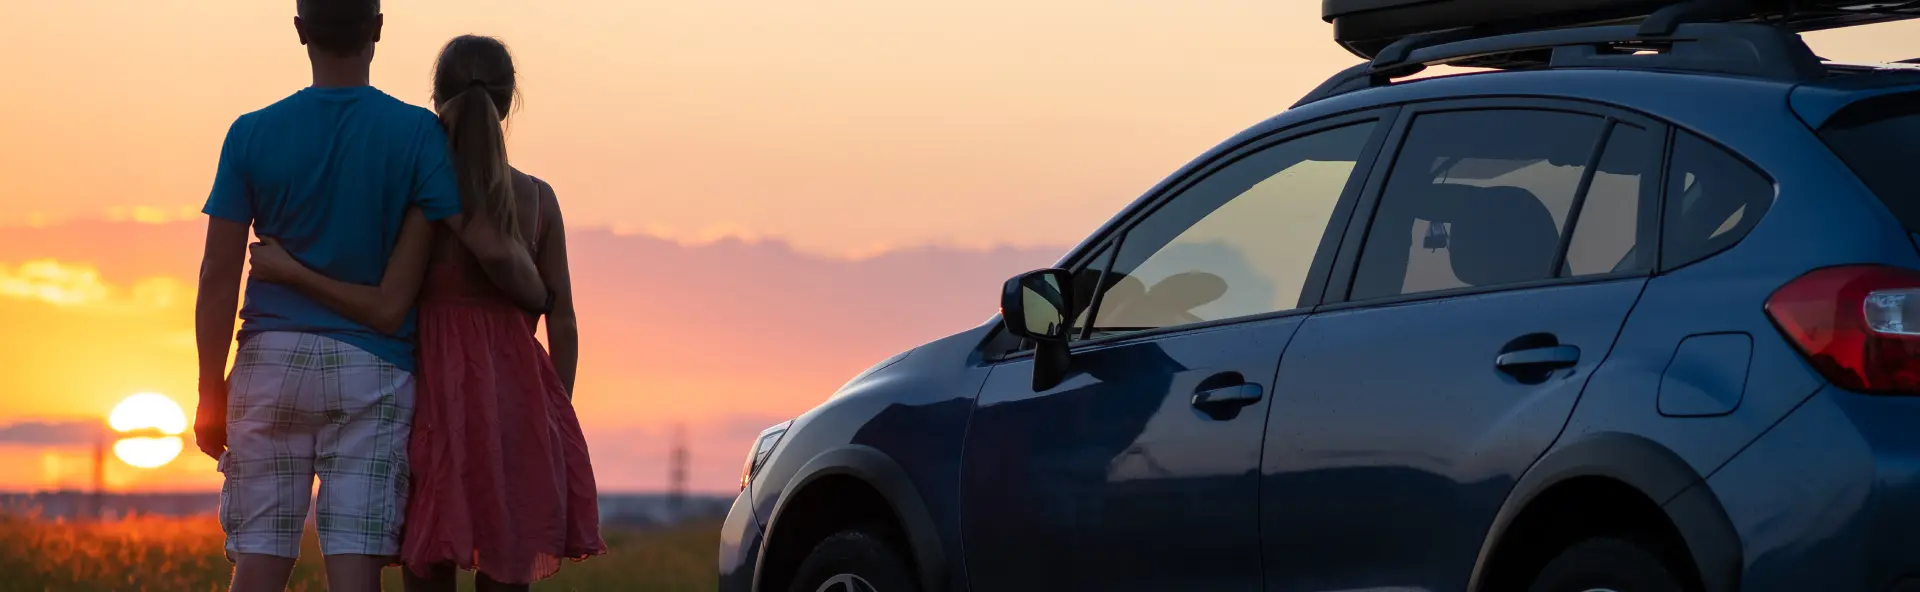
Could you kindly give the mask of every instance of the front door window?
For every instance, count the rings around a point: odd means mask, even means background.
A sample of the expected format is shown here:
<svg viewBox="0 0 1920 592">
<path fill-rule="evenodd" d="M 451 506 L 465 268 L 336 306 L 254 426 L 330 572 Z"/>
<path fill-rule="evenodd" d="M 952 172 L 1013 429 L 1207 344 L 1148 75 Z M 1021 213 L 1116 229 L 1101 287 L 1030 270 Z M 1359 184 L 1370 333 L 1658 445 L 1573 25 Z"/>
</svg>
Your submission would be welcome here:
<svg viewBox="0 0 1920 592">
<path fill-rule="evenodd" d="M 1097 337 L 1290 310 L 1299 306 L 1310 267 L 1336 205 L 1376 125 L 1370 121 L 1316 133 L 1259 151 L 1207 177 L 1130 229 L 1125 236 L 1096 306 L 1092 336 Z"/>
</svg>

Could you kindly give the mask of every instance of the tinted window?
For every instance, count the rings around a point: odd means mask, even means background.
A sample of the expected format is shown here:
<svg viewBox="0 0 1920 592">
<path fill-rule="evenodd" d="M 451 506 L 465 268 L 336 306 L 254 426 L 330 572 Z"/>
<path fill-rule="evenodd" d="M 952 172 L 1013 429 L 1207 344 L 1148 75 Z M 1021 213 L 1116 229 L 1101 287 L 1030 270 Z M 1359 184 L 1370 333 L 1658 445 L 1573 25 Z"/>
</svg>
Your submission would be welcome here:
<svg viewBox="0 0 1920 592">
<path fill-rule="evenodd" d="M 1611 127 L 1605 151 L 1595 172 L 1573 228 L 1562 276 L 1583 276 L 1652 269 L 1654 250 L 1638 248 L 1640 244 L 1653 245 L 1653 230 L 1657 227 L 1656 207 L 1652 207 L 1657 196 L 1658 176 L 1648 173 L 1658 170 L 1661 145 L 1653 133 L 1628 123 L 1617 123 Z"/>
<path fill-rule="evenodd" d="M 1914 197 L 1920 175 L 1915 174 L 1916 163 L 1920 163 L 1920 111 L 1915 94 L 1898 94 L 1859 101 L 1838 112 L 1818 133 L 1821 138 L 1885 204 L 1901 224 L 1910 232 L 1920 233 L 1920 198 Z"/>
<path fill-rule="evenodd" d="M 1287 310 L 1298 307 L 1310 267 L 1337 203 L 1376 125 L 1370 122 L 1316 133 L 1266 148 L 1209 175 L 1128 230 L 1110 272 L 1099 282 L 1104 289 L 1094 319 L 1094 337 Z"/>
<path fill-rule="evenodd" d="M 1772 182 L 1744 161 L 1689 132 L 1677 132 L 1673 144 L 1663 227 L 1662 268 L 1671 269 L 1697 261 L 1727 248 L 1744 238 L 1772 205 L 1775 195 Z"/>
<path fill-rule="evenodd" d="M 1366 239 L 1350 298 L 1358 300 L 1457 288 L 1505 284 L 1550 278 L 1561 234 L 1585 168 L 1598 144 L 1607 121 L 1598 117 L 1562 112 L 1518 110 L 1486 110 L 1432 113 L 1417 117 L 1395 162 Z"/>
</svg>

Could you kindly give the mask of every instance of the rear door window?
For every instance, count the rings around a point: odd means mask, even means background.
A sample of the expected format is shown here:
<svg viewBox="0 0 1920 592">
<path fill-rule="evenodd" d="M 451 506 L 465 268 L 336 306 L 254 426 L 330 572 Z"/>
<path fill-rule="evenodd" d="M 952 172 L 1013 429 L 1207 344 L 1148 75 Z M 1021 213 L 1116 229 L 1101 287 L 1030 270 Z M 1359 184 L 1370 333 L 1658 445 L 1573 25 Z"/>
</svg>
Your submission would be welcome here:
<svg viewBox="0 0 1920 592">
<path fill-rule="evenodd" d="M 1607 120 L 1598 116 L 1547 110 L 1493 109 L 1428 113 L 1417 117 L 1395 162 L 1366 239 L 1351 294 L 1352 301 L 1445 290 L 1536 281 L 1555 277 L 1553 262 L 1586 167 L 1607 128 Z"/>
<path fill-rule="evenodd" d="M 1650 270 L 1655 264 L 1655 248 L 1658 226 L 1659 166 L 1664 136 L 1629 122 L 1615 122 L 1610 131 L 1606 146 L 1574 224 L 1560 277 L 1575 277 Z"/>
</svg>

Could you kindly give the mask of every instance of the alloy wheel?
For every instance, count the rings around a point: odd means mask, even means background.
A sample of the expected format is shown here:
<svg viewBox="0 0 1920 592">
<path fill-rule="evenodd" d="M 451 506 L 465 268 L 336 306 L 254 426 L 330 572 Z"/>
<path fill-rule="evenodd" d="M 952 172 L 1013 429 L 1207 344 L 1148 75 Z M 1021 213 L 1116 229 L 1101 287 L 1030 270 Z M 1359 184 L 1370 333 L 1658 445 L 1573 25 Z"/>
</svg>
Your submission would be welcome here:
<svg viewBox="0 0 1920 592">
<path fill-rule="evenodd" d="M 876 588 L 860 576 L 852 574 L 839 574 L 827 579 L 817 588 L 815 592 L 877 592 Z"/>
</svg>

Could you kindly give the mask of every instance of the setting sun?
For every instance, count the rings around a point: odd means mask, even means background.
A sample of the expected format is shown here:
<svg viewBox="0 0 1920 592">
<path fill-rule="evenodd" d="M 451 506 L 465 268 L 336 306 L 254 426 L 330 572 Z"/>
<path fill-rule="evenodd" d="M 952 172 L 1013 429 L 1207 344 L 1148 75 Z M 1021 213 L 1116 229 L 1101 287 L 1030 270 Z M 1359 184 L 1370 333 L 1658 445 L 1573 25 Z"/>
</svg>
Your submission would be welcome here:
<svg viewBox="0 0 1920 592">
<path fill-rule="evenodd" d="M 151 393 L 139 393 L 126 398 L 113 409 L 108 418 L 109 427 L 118 432 L 146 434 L 121 439 L 112 446 L 115 456 L 128 465 L 141 468 L 158 468 L 174 460 L 184 450 L 184 443 L 180 435 L 187 429 L 187 419 L 181 407 L 172 400 L 162 395 Z"/>
</svg>

